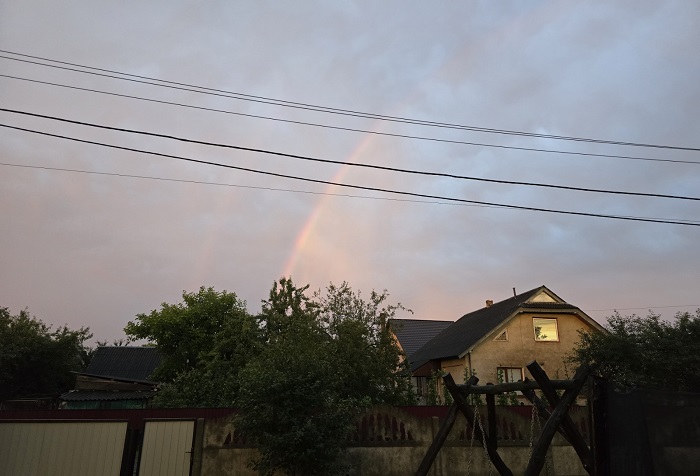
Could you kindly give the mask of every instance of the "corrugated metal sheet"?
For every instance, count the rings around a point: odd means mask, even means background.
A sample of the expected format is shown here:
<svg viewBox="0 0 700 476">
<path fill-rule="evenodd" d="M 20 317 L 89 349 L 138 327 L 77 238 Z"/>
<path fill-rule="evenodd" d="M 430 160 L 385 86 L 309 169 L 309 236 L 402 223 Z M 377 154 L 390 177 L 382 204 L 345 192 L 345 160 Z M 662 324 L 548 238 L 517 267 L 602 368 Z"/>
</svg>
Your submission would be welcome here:
<svg viewBox="0 0 700 476">
<path fill-rule="evenodd" d="M 194 420 L 185 421 L 150 421 L 146 422 L 140 463 L 139 476 L 189 476 L 190 472 L 193 441 Z"/>
<path fill-rule="evenodd" d="M 127 422 L 0 422 L 0 473 L 14 476 L 119 476 Z"/>
<path fill-rule="evenodd" d="M 95 400 L 102 401 L 129 400 L 147 400 L 157 393 L 154 391 L 71 391 L 61 395 L 60 398 L 65 401 L 91 401 Z"/>
</svg>

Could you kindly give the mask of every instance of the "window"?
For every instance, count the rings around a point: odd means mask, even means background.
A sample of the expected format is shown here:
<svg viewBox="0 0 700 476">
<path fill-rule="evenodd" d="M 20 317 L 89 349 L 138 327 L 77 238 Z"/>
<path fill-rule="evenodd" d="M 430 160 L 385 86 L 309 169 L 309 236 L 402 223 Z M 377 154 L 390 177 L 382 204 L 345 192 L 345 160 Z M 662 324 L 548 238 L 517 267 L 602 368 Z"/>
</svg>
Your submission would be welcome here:
<svg viewBox="0 0 700 476">
<path fill-rule="evenodd" d="M 533 318 L 534 333 L 535 341 L 558 341 L 558 331 L 556 318 Z"/>
<path fill-rule="evenodd" d="M 507 330 L 503 330 L 502 332 L 497 335 L 494 339 L 494 341 L 508 341 L 508 337 Z"/>
<path fill-rule="evenodd" d="M 523 374 L 522 368 L 518 367 L 497 367 L 497 374 L 499 378 L 499 383 L 502 379 L 503 383 L 508 383 L 517 382 L 524 379 Z"/>
</svg>

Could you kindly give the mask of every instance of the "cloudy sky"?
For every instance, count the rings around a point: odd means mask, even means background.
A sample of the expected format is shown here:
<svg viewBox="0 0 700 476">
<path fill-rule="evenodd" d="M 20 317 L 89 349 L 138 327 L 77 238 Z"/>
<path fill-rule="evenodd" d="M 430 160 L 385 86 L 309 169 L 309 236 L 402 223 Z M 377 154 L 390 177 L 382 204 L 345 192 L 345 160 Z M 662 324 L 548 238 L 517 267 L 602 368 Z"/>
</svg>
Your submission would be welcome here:
<svg viewBox="0 0 700 476">
<path fill-rule="evenodd" d="M 646 314 L 649 307 L 666 316 L 700 307 L 700 28 L 700 2 L 589 2 L 541 1 L 486 2 L 348 1 L 245 2 L 127 1 L 122 2 L 9 0 L 0 4 L 0 100 L 0 132 L 0 304 L 15 313 L 24 308 L 51 325 L 89 326 L 101 341 L 121 338 L 126 322 L 203 285 L 236 292 L 255 313 L 275 280 L 285 275 L 314 289 L 345 281 L 364 293 L 385 289 L 421 319 L 453 319 L 483 306 L 486 299 L 500 300 L 543 284 L 599 321 L 614 312 Z M 263 151 L 255 152 L 93 127 L 86 123 Z M 475 178 L 599 190 L 587 191 L 479 181 Z M 590 216 L 584 214 L 652 219 L 663 223 Z M 422 172 L 418 174 L 361 167 L 365 165 Z M 116 146 L 122 149 L 50 136 L 46 134 Z M 610 190 L 663 196 L 620 195 Z M 513 206 L 585 215 L 517 209 Z"/>
</svg>

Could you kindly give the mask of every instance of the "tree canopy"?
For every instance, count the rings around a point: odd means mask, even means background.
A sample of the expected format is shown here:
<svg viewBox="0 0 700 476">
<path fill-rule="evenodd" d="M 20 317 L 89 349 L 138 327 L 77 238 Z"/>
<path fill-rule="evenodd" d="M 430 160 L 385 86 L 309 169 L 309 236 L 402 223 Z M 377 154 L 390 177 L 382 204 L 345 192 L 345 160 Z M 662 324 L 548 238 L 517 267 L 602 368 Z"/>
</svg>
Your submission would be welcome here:
<svg viewBox="0 0 700 476">
<path fill-rule="evenodd" d="M 694 315 L 688 312 L 678 313 L 672 321 L 663 320 L 660 315 L 650 312 L 645 318 L 634 315 L 624 317 L 617 313 L 607 319 L 606 333 L 594 332 L 583 332 L 571 360 L 578 364 L 587 363 L 600 375 L 621 385 L 663 389 L 674 391 L 700 392 L 700 308 Z"/>
<path fill-rule="evenodd" d="M 124 329 L 131 339 L 148 339 L 163 351 L 165 361 L 157 375 L 164 383 L 154 402 L 161 406 L 235 406 L 241 409 L 236 424 L 245 436 L 256 443 L 261 456 L 252 463 L 261 474 L 272 474 L 277 470 L 289 475 L 332 474 L 341 467 L 337 461 L 354 418 L 362 408 L 372 404 L 399 404 L 412 402 L 410 379 L 399 348 L 394 342 L 388 322 L 402 306 L 387 304 L 388 294 L 372 292 L 367 301 L 345 283 L 309 295 L 308 286 L 298 287 L 289 278 L 281 278 L 272 288 L 258 315 L 251 315 L 235 294 L 201 287 L 198 293 L 183 293 L 183 303 L 162 305 L 161 309 L 140 315 Z"/>
<path fill-rule="evenodd" d="M 72 330 L 65 325 L 54 329 L 35 317 L 31 316 L 26 309 L 13 316 L 7 308 L 0 308 L 0 400 L 23 398 L 56 397 L 74 386 L 75 376 L 71 372 L 84 370 L 89 356 L 89 350 L 83 344 L 92 336 L 87 328 Z"/>
<path fill-rule="evenodd" d="M 161 365 L 152 378 L 165 383 L 153 401 L 156 406 L 171 407 L 222 407 L 235 405 L 239 384 L 238 374 L 259 346 L 260 334 L 255 318 L 248 313 L 245 302 L 239 299 L 235 293 L 201 287 L 197 293 L 182 292 L 183 302 L 176 304 L 162 303 L 160 310 L 154 310 L 149 314 L 138 314 L 135 321 L 128 322 L 124 332 L 133 340 L 144 339 L 158 347 L 164 357 Z"/>
</svg>

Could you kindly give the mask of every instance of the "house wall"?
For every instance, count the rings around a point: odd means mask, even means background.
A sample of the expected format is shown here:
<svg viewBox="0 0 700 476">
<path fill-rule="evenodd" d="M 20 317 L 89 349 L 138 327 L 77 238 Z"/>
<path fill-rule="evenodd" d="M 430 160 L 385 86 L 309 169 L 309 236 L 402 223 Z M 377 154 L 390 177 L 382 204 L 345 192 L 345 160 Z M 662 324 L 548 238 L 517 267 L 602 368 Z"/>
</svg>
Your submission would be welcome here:
<svg viewBox="0 0 700 476">
<path fill-rule="evenodd" d="M 565 363 L 566 356 L 571 353 L 579 339 L 579 330 L 592 330 L 591 326 L 573 314 L 556 313 L 527 313 L 519 314 L 505 325 L 498 328 L 471 352 L 471 366 L 479 380 L 479 384 L 498 383 L 497 367 L 523 367 L 535 359 L 547 373 L 550 379 L 563 379 L 572 377 L 574 369 L 568 369 Z M 534 334 L 533 317 L 557 318 L 559 341 L 536 341 Z M 442 361 L 441 367 L 452 375 L 457 383 L 463 382 L 464 369 L 468 366 L 469 355 L 462 359 Z M 508 341 L 493 341 L 495 337 L 501 334 L 503 330 L 507 331 Z M 529 374 L 525 368 L 525 376 L 532 378 Z"/>
</svg>

